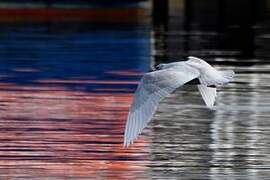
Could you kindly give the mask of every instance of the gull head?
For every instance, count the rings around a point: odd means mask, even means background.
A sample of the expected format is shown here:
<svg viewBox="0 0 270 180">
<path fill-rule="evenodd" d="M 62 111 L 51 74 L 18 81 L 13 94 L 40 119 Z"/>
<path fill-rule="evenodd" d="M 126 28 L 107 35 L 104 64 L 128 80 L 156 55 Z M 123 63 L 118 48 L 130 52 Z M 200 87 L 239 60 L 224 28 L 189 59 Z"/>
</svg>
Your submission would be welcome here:
<svg viewBox="0 0 270 180">
<path fill-rule="evenodd" d="M 160 70 L 164 68 L 165 66 L 165 64 L 159 64 L 156 66 L 156 70 Z"/>
</svg>

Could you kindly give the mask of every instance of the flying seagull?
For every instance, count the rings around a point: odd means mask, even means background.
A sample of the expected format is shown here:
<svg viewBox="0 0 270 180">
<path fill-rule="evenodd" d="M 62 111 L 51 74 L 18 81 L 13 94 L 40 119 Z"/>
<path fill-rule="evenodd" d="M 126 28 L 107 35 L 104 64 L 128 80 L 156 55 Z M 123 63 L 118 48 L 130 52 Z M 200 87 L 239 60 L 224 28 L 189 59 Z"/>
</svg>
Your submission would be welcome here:
<svg viewBox="0 0 270 180">
<path fill-rule="evenodd" d="M 145 74 L 142 78 L 137 88 L 133 97 L 133 101 L 130 108 L 126 124 L 124 138 L 124 147 L 128 147 L 138 136 L 141 132 L 147 125 L 151 119 L 155 112 L 160 101 L 165 97 L 171 93 L 177 88 L 181 86 L 194 79 L 198 78 L 200 83 L 198 84 L 198 88 L 207 107 L 211 109 L 213 107 L 217 93 L 216 91 L 216 87 L 221 85 L 226 84 L 233 80 L 234 71 L 230 70 L 223 71 L 219 71 L 214 68 L 202 59 L 195 57 L 190 56 L 187 61 L 183 61 L 165 64 L 159 64 L 156 71 L 150 72 Z"/>
</svg>

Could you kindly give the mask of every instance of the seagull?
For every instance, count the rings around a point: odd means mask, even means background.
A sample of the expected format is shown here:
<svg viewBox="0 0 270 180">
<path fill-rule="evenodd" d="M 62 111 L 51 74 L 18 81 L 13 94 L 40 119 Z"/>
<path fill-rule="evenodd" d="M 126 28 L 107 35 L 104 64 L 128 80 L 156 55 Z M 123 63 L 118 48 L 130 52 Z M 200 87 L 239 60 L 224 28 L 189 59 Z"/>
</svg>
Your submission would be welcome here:
<svg viewBox="0 0 270 180">
<path fill-rule="evenodd" d="M 189 56 L 188 60 L 184 61 L 176 62 L 165 64 L 160 64 L 156 66 L 157 70 L 152 72 L 147 73 L 142 77 L 133 97 L 133 100 L 129 111 L 125 129 L 123 146 L 126 147 L 134 143 L 133 142 L 147 125 L 150 121 L 156 110 L 160 101 L 173 92 L 177 88 L 187 83 L 192 80 L 197 78 L 199 80 L 198 89 L 202 96 L 207 108 L 213 109 L 214 104 L 217 94 L 216 87 L 226 84 L 232 81 L 234 76 L 234 71 L 230 70 L 221 71 L 217 70 L 205 61 L 197 57 Z"/>
</svg>

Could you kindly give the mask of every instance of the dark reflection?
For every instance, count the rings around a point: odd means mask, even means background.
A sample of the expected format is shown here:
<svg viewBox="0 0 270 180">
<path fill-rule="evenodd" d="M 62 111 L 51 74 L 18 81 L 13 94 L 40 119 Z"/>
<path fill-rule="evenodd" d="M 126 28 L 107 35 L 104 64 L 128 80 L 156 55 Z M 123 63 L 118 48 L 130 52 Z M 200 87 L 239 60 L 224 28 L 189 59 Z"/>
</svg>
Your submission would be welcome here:
<svg viewBox="0 0 270 180">
<path fill-rule="evenodd" d="M 189 86 L 181 88 L 161 103 L 151 125 L 151 131 L 146 133 L 151 139 L 151 158 L 150 165 L 153 178 L 188 179 L 228 179 L 264 179 L 269 177 L 269 134 L 267 130 L 269 126 L 268 120 L 270 111 L 269 104 L 270 100 L 268 82 L 270 81 L 268 59 L 269 54 L 266 49 L 268 49 L 268 32 L 269 24 L 267 20 L 269 9 L 268 1 L 232 1 L 228 0 L 210 1 L 178 1 L 170 0 L 169 5 L 169 18 L 162 23 L 156 24 L 157 20 L 153 21 L 152 42 L 152 53 L 153 65 L 163 62 L 171 62 L 185 59 L 189 55 L 199 56 L 215 65 L 220 69 L 234 69 L 237 74 L 234 82 L 219 89 L 216 106 L 214 111 L 209 110 L 205 107 L 196 87 Z"/>
<path fill-rule="evenodd" d="M 249 0 L 247 1 L 242 0 L 238 1 L 223 0 L 215 1 L 202 1 L 186 0 L 176 1 L 172 0 L 168 1 L 169 7 L 169 18 L 162 20 L 165 18 L 158 16 L 153 16 L 153 30 L 154 46 L 153 44 L 155 60 L 158 63 L 162 61 L 174 61 L 178 59 L 182 59 L 190 55 L 198 56 L 208 58 L 214 62 L 212 59 L 217 58 L 227 58 L 230 62 L 238 65 L 259 63 L 264 63 L 267 61 L 261 58 L 268 57 L 267 53 L 263 50 L 269 46 L 265 43 L 261 43 L 261 39 L 268 33 L 269 24 L 267 20 L 269 16 L 268 12 L 269 8 L 266 0 L 260 1 Z M 237 58 L 242 61 L 231 61 L 232 58 Z M 166 11 L 166 6 L 161 6 Z M 229 61 L 224 61 L 221 63 L 226 63 Z"/>
</svg>

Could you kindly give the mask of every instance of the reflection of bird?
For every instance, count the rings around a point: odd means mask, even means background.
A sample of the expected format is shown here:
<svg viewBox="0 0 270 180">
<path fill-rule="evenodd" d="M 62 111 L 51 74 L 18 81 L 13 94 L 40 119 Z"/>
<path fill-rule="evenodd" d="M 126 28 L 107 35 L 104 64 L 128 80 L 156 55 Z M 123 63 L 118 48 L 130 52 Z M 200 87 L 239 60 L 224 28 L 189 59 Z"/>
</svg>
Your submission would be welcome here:
<svg viewBox="0 0 270 180">
<path fill-rule="evenodd" d="M 234 74 L 233 70 L 219 71 L 213 68 L 213 67 L 203 60 L 195 57 L 189 57 L 187 61 L 178 62 L 166 64 L 159 64 L 157 67 L 158 70 L 153 72 L 147 73 L 143 76 L 140 82 L 134 95 L 132 104 L 129 111 L 128 118 L 125 129 L 124 142 L 124 147 L 126 147 L 133 143 L 134 139 L 136 139 L 143 129 L 151 119 L 160 101 L 169 94 L 173 92 L 177 88 L 194 79 L 198 78 L 200 82 L 198 88 L 207 107 L 212 108 L 213 107 L 216 95 L 216 88 L 211 86 L 217 86 L 222 85 L 228 83 L 233 79 Z"/>
</svg>

